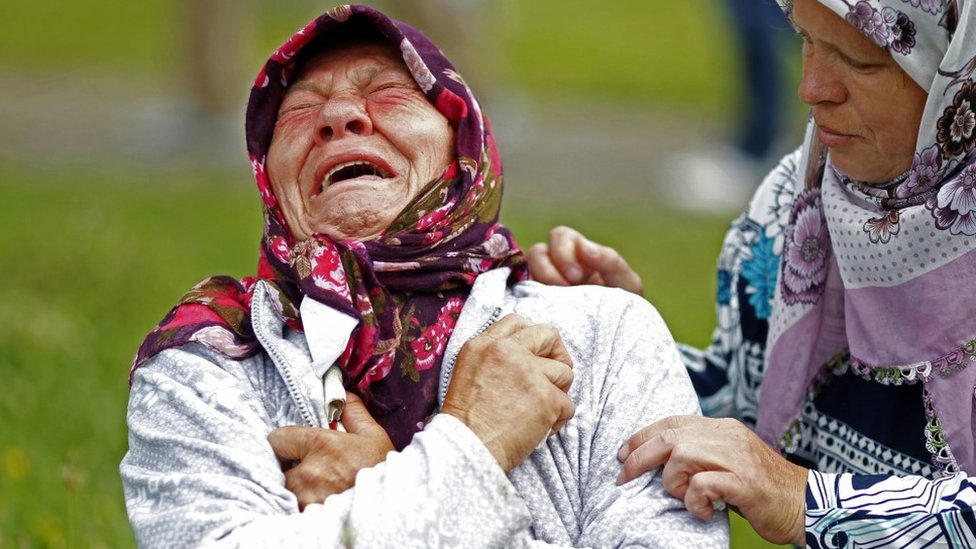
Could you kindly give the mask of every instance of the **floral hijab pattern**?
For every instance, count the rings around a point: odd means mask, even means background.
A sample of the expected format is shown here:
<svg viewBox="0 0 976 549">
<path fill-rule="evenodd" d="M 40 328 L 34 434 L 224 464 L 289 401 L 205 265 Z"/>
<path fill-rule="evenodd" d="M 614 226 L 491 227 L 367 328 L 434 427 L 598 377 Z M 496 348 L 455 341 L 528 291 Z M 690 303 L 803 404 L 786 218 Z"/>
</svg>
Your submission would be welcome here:
<svg viewBox="0 0 976 549">
<path fill-rule="evenodd" d="M 769 443 L 782 443 L 813 383 L 831 357 L 848 349 L 853 367 L 884 372 L 892 383 L 923 382 L 927 402 L 940 422 L 949 447 L 937 458 L 944 470 L 976 472 L 976 442 L 973 431 L 976 340 L 976 226 L 976 11 L 973 0 L 818 0 L 884 49 L 928 94 L 911 170 L 885 185 L 869 186 L 849 179 L 834 168 L 823 146 L 817 141 L 812 120 L 803 146 L 800 172 L 806 176 L 806 188 L 794 201 L 783 246 L 781 271 L 767 346 L 768 371 L 761 389 L 757 430 Z M 793 0 L 779 0 L 789 16 Z"/>
<path fill-rule="evenodd" d="M 237 360 L 252 356 L 261 350 L 251 328 L 250 301 L 257 280 L 267 280 L 277 291 L 281 316 L 291 328 L 302 330 L 299 307 L 303 299 L 313 299 L 359 320 L 338 362 L 347 389 L 361 395 L 375 419 L 386 429 L 397 449 L 406 445 L 434 409 L 444 350 L 472 284 L 478 274 L 500 266 L 512 267 L 511 282 L 528 277 L 523 255 L 509 231 L 497 222 L 502 191 L 501 164 L 488 121 L 470 89 L 435 44 L 413 28 L 366 6 L 347 5 L 333 8 L 304 27 L 277 50 L 261 70 L 252 89 L 246 116 L 246 139 L 251 163 L 264 206 L 264 234 L 261 242 L 257 276 L 237 280 L 224 276 L 207 278 L 187 293 L 143 342 L 134 361 L 133 370 L 160 351 L 195 341 Z M 448 120 L 455 132 L 456 159 L 438 179 L 426 186 L 377 240 L 362 242 L 354 240 L 336 241 L 321 233 L 301 242 L 293 239 L 264 169 L 280 103 L 303 50 L 336 33 L 343 25 L 354 25 L 395 46 L 403 55 L 404 63 L 428 99 Z"/>
</svg>

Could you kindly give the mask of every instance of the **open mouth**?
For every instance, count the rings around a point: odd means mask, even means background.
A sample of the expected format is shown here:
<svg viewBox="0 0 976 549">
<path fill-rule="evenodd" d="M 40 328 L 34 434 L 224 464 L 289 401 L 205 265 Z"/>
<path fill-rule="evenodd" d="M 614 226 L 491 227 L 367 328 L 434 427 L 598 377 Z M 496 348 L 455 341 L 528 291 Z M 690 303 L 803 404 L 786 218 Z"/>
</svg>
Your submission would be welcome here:
<svg viewBox="0 0 976 549">
<path fill-rule="evenodd" d="M 359 160 L 336 165 L 325 174 L 322 180 L 322 188 L 345 181 L 365 177 L 384 179 L 392 177 L 391 173 L 385 169 L 371 162 L 364 160 Z"/>
</svg>

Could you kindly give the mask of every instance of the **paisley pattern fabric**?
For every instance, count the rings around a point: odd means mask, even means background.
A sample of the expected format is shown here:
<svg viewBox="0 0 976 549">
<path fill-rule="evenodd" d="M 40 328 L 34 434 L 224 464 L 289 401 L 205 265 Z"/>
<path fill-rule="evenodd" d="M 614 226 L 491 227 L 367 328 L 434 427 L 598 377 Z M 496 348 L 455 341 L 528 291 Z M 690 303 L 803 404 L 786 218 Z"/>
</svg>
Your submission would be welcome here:
<svg viewBox="0 0 976 549">
<path fill-rule="evenodd" d="M 432 411 L 445 346 L 470 287 L 479 274 L 501 266 L 512 267 L 511 283 L 528 277 L 523 255 L 508 230 L 497 222 L 502 192 L 501 164 L 489 124 L 473 94 L 439 49 L 417 30 L 365 6 L 339 6 L 315 19 L 277 49 L 256 78 L 247 109 L 246 133 L 249 156 L 264 207 L 264 228 L 257 275 L 240 281 L 224 276 L 208 278 L 188 292 L 143 342 L 134 361 L 133 370 L 161 351 L 193 341 L 205 344 L 225 356 L 236 359 L 251 357 L 260 349 L 251 329 L 250 300 L 256 280 L 269 280 L 277 290 L 280 313 L 292 328 L 302 329 L 299 307 L 303 298 L 312 298 L 359 321 L 339 362 L 346 387 L 362 396 L 374 418 L 386 429 L 397 448 L 404 448 Z M 270 184 L 265 165 L 279 106 L 303 51 L 310 51 L 345 25 L 355 25 L 356 33 L 364 29 L 401 50 L 404 63 L 430 102 L 447 118 L 455 133 L 456 159 L 437 180 L 429 183 L 377 240 L 361 242 L 354 240 L 337 241 L 322 233 L 300 242 L 292 236 Z"/>
<path fill-rule="evenodd" d="M 976 269 L 976 47 L 976 8 L 972 0 L 818 0 L 892 55 L 894 59 L 928 94 L 911 169 L 888 184 L 871 186 L 852 180 L 836 170 L 810 125 L 797 168 L 803 184 L 792 201 L 782 245 L 782 262 L 773 302 L 765 357 L 768 363 L 758 404 L 757 431 L 766 441 L 788 448 L 810 389 L 838 353 L 849 353 L 851 366 L 876 377 L 922 383 L 931 423 L 938 423 L 943 441 L 937 465 L 950 474 L 960 469 L 976 473 L 976 441 L 973 434 L 974 390 L 976 383 L 976 297 L 970 286 Z M 788 15 L 793 7 L 791 0 L 780 0 Z"/>
</svg>

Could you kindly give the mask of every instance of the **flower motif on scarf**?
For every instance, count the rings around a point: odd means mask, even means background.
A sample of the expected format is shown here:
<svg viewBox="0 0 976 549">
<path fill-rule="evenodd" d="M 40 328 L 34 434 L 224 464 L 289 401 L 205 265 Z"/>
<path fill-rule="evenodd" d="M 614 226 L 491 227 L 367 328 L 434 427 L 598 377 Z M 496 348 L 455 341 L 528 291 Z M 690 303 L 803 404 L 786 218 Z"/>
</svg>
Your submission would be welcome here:
<svg viewBox="0 0 976 549">
<path fill-rule="evenodd" d="M 271 189 L 265 170 L 265 156 L 259 159 L 252 155 L 250 159 L 253 174 L 256 180 L 257 184 L 263 203 L 270 209 L 274 209 L 277 205 L 277 200 Z"/>
<path fill-rule="evenodd" d="M 938 145 L 934 145 L 915 155 L 912 168 L 904 183 L 898 189 L 896 194 L 900 199 L 920 195 L 933 189 L 940 183 L 942 174 L 942 151 Z"/>
<path fill-rule="evenodd" d="M 415 228 L 416 232 L 423 232 L 428 231 L 433 228 L 444 228 L 450 220 L 446 217 L 453 209 L 456 203 L 452 201 L 442 206 L 434 209 L 428 213 L 420 217 L 417 222 Z"/>
<path fill-rule="evenodd" d="M 815 303 L 819 298 L 825 286 L 828 262 L 830 254 L 830 240 L 819 188 L 805 190 L 798 198 L 792 210 L 784 244 L 782 269 L 784 300 L 787 304 L 806 303 Z"/>
<path fill-rule="evenodd" d="M 891 26 L 891 36 L 890 49 L 904 55 L 908 55 L 914 47 L 916 43 L 916 30 L 914 24 L 905 13 L 898 11 L 894 18 L 894 22 Z M 885 11 L 895 12 L 889 8 L 885 8 Z"/>
<path fill-rule="evenodd" d="M 290 38 L 275 51 L 271 57 L 272 60 L 280 64 L 287 64 L 297 52 L 301 50 L 304 46 L 315 34 L 315 29 L 317 25 L 317 21 L 313 20 L 301 30 Z"/>
<path fill-rule="evenodd" d="M 883 16 L 881 11 L 877 10 L 866 0 L 861 0 L 850 9 L 845 19 L 847 22 L 860 31 L 881 47 L 887 47 L 889 42 L 890 32 L 889 21 Z"/>
<path fill-rule="evenodd" d="M 430 91 L 435 83 L 436 79 L 412 44 L 404 38 L 400 45 L 404 61 L 420 88 L 426 93 Z"/>
<path fill-rule="evenodd" d="M 506 236 L 495 231 L 495 227 L 491 227 L 488 231 L 487 238 L 483 245 L 484 250 L 487 256 L 491 258 L 501 258 L 508 254 L 512 248 L 512 244 Z"/>
<path fill-rule="evenodd" d="M 926 202 L 926 207 L 931 211 L 934 218 L 936 227 L 942 230 L 948 230 L 951 234 L 972 236 L 976 235 L 976 164 L 970 164 L 956 177 L 946 183 L 935 196 Z"/>
<path fill-rule="evenodd" d="M 350 18 L 352 14 L 352 10 L 351 6 L 347 4 L 348 5 L 343 5 L 337 6 L 329 10 L 327 13 L 331 18 L 338 22 L 345 22 Z"/>
<path fill-rule="evenodd" d="M 845 18 L 847 22 L 871 39 L 874 43 L 883 48 L 889 48 L 894 51 L 903 54 L 908 54 L 916 44 L 915 36 L 916 32 L 915 25 L 907 15 L 889 7 L 885 7 L 880 10 L 876 9 L 866 0 L 861 0 L 852 7 Z"/>
<path fill-rule="evenodd" d="M 339 252 L 335 246 L 316 246 L 310 258 L 310 272 L 314 285 L 329 292 L 333 292 L 345 298 L 349 298 L 350 294 L 349 288 L 343 268 Z"/>
<path fill-rule="evenodd" d="M 290 249 L 286 239 L 279 235 L 269 238 L 269 247 L 272 253 L 277 260 L 283 263 L 288 263 L 290 260 Z"/>
<path fill-rule="evenodd" d="M 937 142 L 943 145 L 943 154 L 947 157 L 961 155 L 973 149 L 976 144 L 976 105 L 976 81 L 971 79 L 964 82 L 962 87 L 955 95 L 951 106 L 947 107 L 937 122 Z"/>
<path fill-rule="evenodd" d="M 924 11 L 933 15 L 938 14 L 943 8 L 946 0 L 902 0 L 908 3 L 913 7 L 920 8 Z"/>
<path fill-rule="evenodd" d="M 945 10 L 943 15 L 939 22 L 940 26 L 946 29 L 950 41 L 952 40 L 957 29 L 959 20 L 959 8 L 957 0 L 948 0 L 947 4 L 944 9 Z"/>
<path fill-rule="evenodd" d="M 900 216 L 898 210 L 891 210 L 882 216 L 870 219 L 864 223 L 863 229 L 868 235 L 870 241 L 875 244 L 882 243 L 887 244 L 890 240 L 892 235 L 898 234 L 899 230 L 899 226 Z"/>
<path fill-rule="evenodd" d="M 460 299 L 455 298 L 449 300 L 440 311 L 435 322 L 425 328 L 417 338 L 410 342 L 410 347 L 414 354 L 414 366 L 417 372 L 426 370 L 432 367 L 443 354 L 448 340 L 458 319 L 464 302 Z"/>
<path fill-rule="evenodd" d="M 774 239 L 761 234 L 758 241 L 750 247 L 751 258 L 742 262 L 742 276 L 748 283 L 746 291 L 749 296 L 749 303 L 752 307 L 758 319 L 770 318 L 777 279 L 779 257 L 774 250 Z M 720 271 L 720 281 L 722 271 Z"/>
</svg>

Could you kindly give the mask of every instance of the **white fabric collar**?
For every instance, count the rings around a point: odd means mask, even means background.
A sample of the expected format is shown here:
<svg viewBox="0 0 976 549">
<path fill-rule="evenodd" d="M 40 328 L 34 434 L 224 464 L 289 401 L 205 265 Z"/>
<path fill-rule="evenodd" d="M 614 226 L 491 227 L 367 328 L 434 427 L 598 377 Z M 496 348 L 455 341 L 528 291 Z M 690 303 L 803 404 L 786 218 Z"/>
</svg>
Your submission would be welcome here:
<svg viewBox="0 0 976 549">
<path fill-rule="evenodd" d="M 352 331 L 358 323 L 356 319 L 306 296 L 300 306 L 300 312 L 305 334 L 313 361 L 312 366 L 317 376 L 323 377 L 328 369 L 344 351 Z"/>
<path fill-rule="evenodd" d="M 322 379 L 326 406 L 326 415 L 330 423 L 339 420 L 345 400 L 345 392 L 342 382 L 341 372 L 335 362 L 345 349 L 352 331 L 358 325 L 358 320 L 348 315 L 306 296 L 299 307 L 306 339 L 312 359 L 312 367 L 318 377 Z"/>
</svg>

